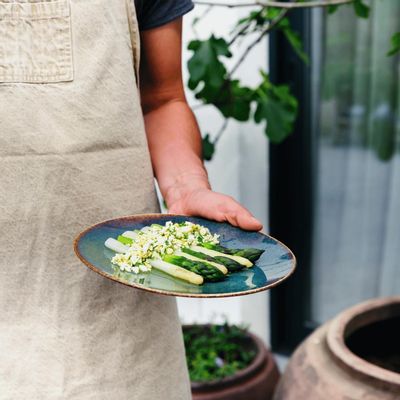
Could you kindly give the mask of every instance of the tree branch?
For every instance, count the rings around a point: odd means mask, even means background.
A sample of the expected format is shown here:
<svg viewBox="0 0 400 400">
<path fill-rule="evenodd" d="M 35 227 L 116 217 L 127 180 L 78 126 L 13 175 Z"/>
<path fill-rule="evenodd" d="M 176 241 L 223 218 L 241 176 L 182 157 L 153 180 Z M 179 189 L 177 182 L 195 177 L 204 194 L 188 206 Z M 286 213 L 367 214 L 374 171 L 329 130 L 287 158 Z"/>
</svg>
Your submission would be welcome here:
<svg viewBox="0 0 400 400">
<path fill-rule="evenodd" d="M 261 41 L 263 37 L 267 34 L 285 18 L 289 11 L 289 9 L 283 9 L 277 17 L 273 20 L 271 22 L 267 27 L 263 29 L 258 37 L 251 43 L 249 45 L 245 50 L 234 66 L 229 73 L 226 79 L 229 80 L 239 67 L 247 56 L 248 54 L 253 48 L 255 46 Z"/>
<path fill-rule="evenodd" d="M 283 9 L 276 18 L 269 23 L 267 27 L 262 30 L 259 36 L 252 42 L 248 46 L 233 67 L 228 73 L 222 85 L 220 90 L 221 92 L 225 89 L 227 84 L 230 80 L 232 76 L 246 58 L 249 53 L 262 39 L 262 38 L 278 25 L 286 16 L 289 13 L 290 9 Z M 202 103 L 191 106 L 192 110 L 196 110 L 201 108 L 207 105 L 216 105 L 214 104 L 209 104 Z M 219 137 L 223 132 L 225 130 L 225 126 L 223 126 L 220 131 L 221 133 L 217 134 L 217 142 Z"/>
<path fill-rule="evenodd" d="M 251 22 L 245 24 L 245 26 L 237 32 L 229 42 L 228 45 L 231 46 L 237 39 L 239 37 L 244 34 L 251 24 Z M 257 12 L 257 16 L 261 15 L 263 9 L 261 9 Z"/>
<path fill-rule="evenodd" d="M 214 140 L 213 143 L 215 145 L 217 144 L 220 138 L 221 138 L 227 127 L 229 119 L 227 118 L 226 117 L 224 121 L 219 131 L 218 131 Z"/>
<path fill-rule="evenodd" d="M 346 4 L 354 2 L 354 0 L 318 0 L 310 1 L 302 3 L 295 3 L 276 1 L 268 1 L 270 0 L 263 1 L 241 2 L 230 3 L 218 2 L 202 0 L 194 0 L 193 2 L 198 5 L 203 5 L 223 7 L 233 8 L 240 7 L 250 7 L 254 6 L 263 7 L 272 7 L 286 9 L 300 8 L 321 7 L 325 7 L 333 5 L 339 5 Z"/>
<path fill-rule="evenodd" d="M 199 36 L 196 29 L 196 25 L 203 19 L 207 16 L 207 14 L 214 8 L 211 6 L 207 6 L 209 7 L 206 7 L 203 13 L 193 21 L 192 26 L 192 30 L 196 38 Z"/>
</svg>

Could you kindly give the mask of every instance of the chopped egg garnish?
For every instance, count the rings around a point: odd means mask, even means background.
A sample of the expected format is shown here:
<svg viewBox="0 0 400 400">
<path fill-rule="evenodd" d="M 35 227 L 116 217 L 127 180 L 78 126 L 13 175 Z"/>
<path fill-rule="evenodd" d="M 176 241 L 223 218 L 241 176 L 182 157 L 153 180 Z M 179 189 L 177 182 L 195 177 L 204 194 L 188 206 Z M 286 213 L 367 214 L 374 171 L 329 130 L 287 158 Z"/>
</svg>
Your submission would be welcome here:
<svg viewBox="0 0 400 400">
<path fill-rule="evenodd" d="M 151 271 L 150 259 L 159 259 L 166 255 L 170 255 L 185 247 L 196 246 L 205 243 L 219 244 L 219 235 L 210 233 L 209 229 L 203 226 L 186 221 L 181 223 L 175 223 L 168 221 L 164 226 L 155 224 L 147 227 L 139 231 L 135 231 L 137 234 L 125 253 L 118 253 L 112 258 L 111 262 L 119 267 L 121 271 L 136 273 L 147 272 Z"/>
</svg>

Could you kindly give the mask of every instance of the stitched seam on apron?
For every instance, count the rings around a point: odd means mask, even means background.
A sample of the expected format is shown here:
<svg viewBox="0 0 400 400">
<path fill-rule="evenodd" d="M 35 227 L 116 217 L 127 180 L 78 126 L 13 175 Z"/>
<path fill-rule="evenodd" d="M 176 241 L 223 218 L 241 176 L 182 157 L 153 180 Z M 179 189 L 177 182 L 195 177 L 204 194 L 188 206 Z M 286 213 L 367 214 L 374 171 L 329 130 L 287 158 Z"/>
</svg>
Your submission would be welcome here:
<svg viewBox="0 0 400 400">
<path fill-rule="evenodd" d="M 55 156 L 59 157 L 66 156 L 71 156 L 83 154 L 90 154 L 98 152 L 102 153 L 107 152 L 116 152 L 121 151 L 136 150 L 142 153 L 144 148 L 141 146 L 125 146 L 123 147 L 105 147 L 101 149 L 91 149 L 79 151 L 74 151 L 62 153 L 58 152 L 34 153 L 19 153 L 3 155 L 0 154 L 0 160 L 9 158 L 14 157 L 51 157 Z"/>
<path fill-rule="evenodd" d="M 32 3 L 18 2 L 6 3 L 0 1 L 0 30 L 3 34 L 3 40 L 0 36 L 0 83 L 51 83 L 73 81 L 72 37 L 71 18 L 69 0 L 59 0 L 44 2 Z M 23 31 L 26 26 L 30 27 L 30 34 Z M 53 47 L 49 48 L 47 43 L 51 43 Z M 52 35 L 51 41 L 47 36 Z"/>
<path fill-rule="evenodd" d="M 69 9 L 67 0 L 60 0 L 60 1 L 32 3 L 8 3 L 0 2 L 0 19 L 25 19 L 27 18 L 32 20 L 43 19 L 47 19 L 67 17 L 69 14 Z"/>
</svg>

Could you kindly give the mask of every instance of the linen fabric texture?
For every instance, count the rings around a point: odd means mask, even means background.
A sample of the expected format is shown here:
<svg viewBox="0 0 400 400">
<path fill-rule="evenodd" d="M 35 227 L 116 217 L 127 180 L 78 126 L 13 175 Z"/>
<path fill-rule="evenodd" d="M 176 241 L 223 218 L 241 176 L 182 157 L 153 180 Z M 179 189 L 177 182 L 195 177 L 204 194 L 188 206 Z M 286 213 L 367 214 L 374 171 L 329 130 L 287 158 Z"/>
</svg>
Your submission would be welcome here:
<svg viewBox="0 0 400 400">
<path fill-rule="evenodd" d="M 0 1 L 0 170 L 0 310 L 0 400 L 7 400 L 107 400 L 186 400 L 191 398 L 182 337 L 175 298 L 151 294 L 124 286 L 106 279 L 86 268 L 73 253 L 73 240 L 81 230 L 99 221 L 124 215 L 159 211 L 145 133 L 136 78 L 140 54 L 137 24 L 133 0 L 105 0 L 17 1 Z"/>
</svg>

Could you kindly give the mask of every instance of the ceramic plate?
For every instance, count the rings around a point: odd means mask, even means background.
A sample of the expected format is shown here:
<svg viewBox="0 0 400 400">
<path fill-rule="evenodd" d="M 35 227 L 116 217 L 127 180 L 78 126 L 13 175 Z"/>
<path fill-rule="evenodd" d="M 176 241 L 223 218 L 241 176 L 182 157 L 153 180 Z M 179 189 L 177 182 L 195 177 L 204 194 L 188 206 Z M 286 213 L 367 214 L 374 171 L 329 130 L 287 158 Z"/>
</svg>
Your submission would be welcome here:
<svg viewBox="0 0 400 400">
<path fill-rule="evenodd" d="M 82 232 L 76 239 L 74 243 L 74 248 L 77 255 L 86 266 L 105 277 L 129 286 L 148 291 L 167 295 L 187 297 L 224 297 L 244 295 L 266 290 L 279 284 L 293 273 L 296 263 L 293 253 L 283 244 L 270 236 L 257 232 L 250 232 L 241 230 L 226 223 L 220 223 L 200 218 L 166 214 L 146 214 L 119 218 L 102 222 L 91 227 Z M 118 271 L 110 261 L 114 253 L 103 245 L 108 237 L 116 238 L 126 230 L 140 229 L 144 226 L 154 223 L 164 224 L 168 221 L 181 222 L 186 220 L 208 227 L 211 233 L 219 233 L 221 244 L 227 247 L 236 248 L 252 247 L 266 250 L 252 268 L 242 270 L 231 274 L 224 281 L 206 283 L 200 286 L 190 284 L 153 269 L 150 273 L 137 275 L 130 273 Z"/>
</svg>

